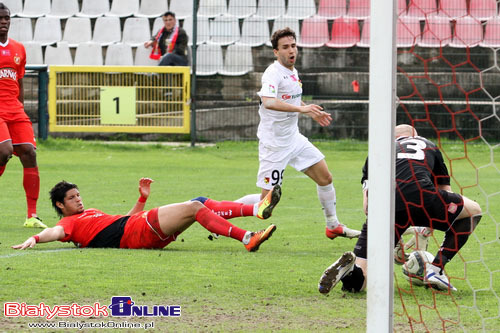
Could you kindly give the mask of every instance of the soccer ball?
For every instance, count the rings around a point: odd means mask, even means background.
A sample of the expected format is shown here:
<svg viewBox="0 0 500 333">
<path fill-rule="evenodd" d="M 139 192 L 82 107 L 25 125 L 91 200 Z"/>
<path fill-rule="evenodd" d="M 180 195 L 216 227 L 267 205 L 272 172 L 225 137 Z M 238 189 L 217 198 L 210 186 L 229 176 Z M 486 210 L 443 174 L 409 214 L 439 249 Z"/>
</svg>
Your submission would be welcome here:
<svg viewBox="0 0 500 333">
<path fill-rule="evenodd" d="M 429 252 L 420 250 L 421 251 L 415 251 L 410 254 L 406 262 L 403 264 L 402 269 L 405 279 L 409 281 L 414 285 L 419 286 L 423 286 L 425 282 L 423 282 L 426 270 L 426 265 L 430 265 L 434 260 L 434 256 Z"/>
</svg>

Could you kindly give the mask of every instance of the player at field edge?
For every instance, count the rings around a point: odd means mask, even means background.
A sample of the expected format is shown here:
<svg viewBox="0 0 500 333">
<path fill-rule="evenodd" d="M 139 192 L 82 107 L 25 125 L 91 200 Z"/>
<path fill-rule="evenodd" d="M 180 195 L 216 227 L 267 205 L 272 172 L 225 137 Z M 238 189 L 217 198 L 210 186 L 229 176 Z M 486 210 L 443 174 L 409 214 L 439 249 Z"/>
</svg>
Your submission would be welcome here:
<svg viewBox="0 0 500 333">
<path fill-rule="evenodd" d="M 246 203 L 256 202 L 266 196 L 273 185 L 282 184 L 285 169 L 288 165 L 305 174 L 317 184 L 317 194 L 324 213 L 326 224 L 326 236 L 331 239 L 338 237 L 354 238 L 359 236 L 360 231 L 353 230 L 340 223 L 337 217 L 336 206 L 336 195 L 332 175 L 329 170 L 324 155 L 298 130 L 298 118 L 300 113 L 310 117 L 322 126 L 328 126 L 332 119 L 331 115 L 323 110 L 321 106 L 314 104 L 306 105 L 302 100 L 302 84 L 295 66 L 298 55 L 295 32 L 289 28 L 278 30 L 272 35 L 271 42 L 276 60 L 265 71 L 262 77 L 262 86 L 258 94 L 261 100 L 259 110 L 260 121 L 257 134 L 259 141 L 259 167 L 256 185 L 261 188 L 261 194 L 251 194 L 237 200 Z"/>
<path fill-rule="evenodd" d="M 439 290 L 457 290 L 450 282 L 444 271 L 444 267 L 458 252 L 466 243 L 470 234 L 474 231 L 482 216 L 482 212 L 479 204 L 462 195 L 452 192 L 450 184 L 450 177 L 441 152 L 435 144 L 425 138 L 418 136 L 417 131 L 412 126 L 404 124 L 396 127 L 395 131 L 396 141 L 396 193 L 395 216 L 395 245 L 399 242 L 401 236 L 410 226 L 421 226 L 445 232 L 444 239 L 431 265 L 426 265 L 424 284 Z M 363 226 L 360 236 L 353 252 L 346 252 L 335 262 L 326 269 L 320 279 L 318 288 L 320 293 L 326 294 L 341 280 L 343 284 L 342 290 L 353 292 L 359 292 L 365 288 L 367 275 L 367 221 Z M 361 181 L 363 185 L 363 205 L 366 214 L 368 205 L 367 195 L 368 189 L 368 160 L 366 160 L 363 170 L 363 176 Z"/>
<path fill-rule="evenodd" d="M 56 226 L 44 230 L 38 234 L 28 238 L 25 242 L 11 247 L 17 249 L 33 248 L 37 243 L 43 243 L 55 241 L 72 242 L 79 247 L 144 249 L 148 248 L 161 249 L 176 240 L 177 236 L 197 221 L 205 228 L 211 232 L 241 241 L 249 252 L 257 251 L 262 243 L 269 239 L 276 228 L 273 224 L 265 229 L 257 232 L 252 232 L 236 227 L 225 219 L 243 216 L 256 216 L 262 219 L 266 219 L 270 217 L 281 196 L 281 186 L 275 186 L 264 199 L 254 205 L 225 201 L 217 201 L 204 197 L 199 197 L 186 202 L 171 204 L 155 208 L 148 211 L 143 210 L 150 193 L 151 178 L 140 178 L 139 183 L 139 189 L 140 197 L 131 210 L 125 215 L 108 215 L 99 210 L 93 208 L 85 209 L 77 185 L 63 181 L 56 184 L 50 191 L 50 196 L 53 207 L 61 218 Z"/>
<path fill-rule="evenodd" d="M 23 79 L 25 73 L 26 55 L 24 45 L 8 37 L 10 26 L 10 10 L 0 1 L 0 177 L 4 172 L 7 164 L 13 154 L 19 157 L 23 168 L 23 185 L 25 192 L 27 204 L 27 216 L 24 227 L 46 228 L 37 215 L 37 204 L 40 186 L 40 179 L 36 156 L 36 143 L 31 121 L 24 110 L 24 102 Z"/>
</svg>

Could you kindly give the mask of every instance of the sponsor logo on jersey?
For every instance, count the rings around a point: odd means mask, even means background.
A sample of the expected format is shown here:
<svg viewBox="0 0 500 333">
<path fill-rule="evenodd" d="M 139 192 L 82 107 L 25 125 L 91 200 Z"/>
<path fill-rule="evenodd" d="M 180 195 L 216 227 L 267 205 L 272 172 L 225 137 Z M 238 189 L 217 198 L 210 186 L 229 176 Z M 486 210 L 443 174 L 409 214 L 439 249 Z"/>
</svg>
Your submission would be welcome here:
<svg viewBox="0 0 500 333">
<path fill-rule="evenodd" d="M 3 68 L 5 69 L 0 69 L 0 79 L 11 79 L 15 81 L 17 81 L 17 71 L 14 70 L 9 68 Z"/>
<path fill-rule="evenodd" d="M 269 91 L 272 93 L 276 93 L 276 91 L 275 86 L 274 86 L 270 84 L 269 85 Z"/>
<path fill-rule="evenodd" d="M 448 212 L 452 214 L 455 214 L 457 210 L 458 207 L 457 204 L 456 204 L 452 202 L 452 203 L 449 204 L 448 208 Z"/>
<path fill-rule="evenodd" d="M 16 54 L 14 57 L 14 62 L 18 65 L 20 64 L 21 58 Z"/>
<path fill-rule="evenodd" d="M 2 50 L 0 54 L 3 56 L 9 56 L 11 55 L 10 50 Z"/>
<path fill-rule="evenodd" d="M 292 95 L 284 94 L 281 96 L 282 100 L 287 100 L 291 99 L 300 98 L 302 94 L 298 94 Z"/>
<path fill-rule="evenodd" d="M 264 180 L 264 181 L 267 185 L 268 183 L 269 185 L 270 179 L 269 177 L 265 177 Z"/>
</svg>

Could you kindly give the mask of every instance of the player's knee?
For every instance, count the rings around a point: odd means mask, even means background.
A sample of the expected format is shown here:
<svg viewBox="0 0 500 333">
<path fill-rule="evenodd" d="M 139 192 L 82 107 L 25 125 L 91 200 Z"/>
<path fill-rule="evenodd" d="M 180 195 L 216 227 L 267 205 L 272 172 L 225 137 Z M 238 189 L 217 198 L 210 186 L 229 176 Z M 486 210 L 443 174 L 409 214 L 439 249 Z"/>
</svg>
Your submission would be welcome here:
<svg viewBox="0 0 500 333">
<path fill-rule="evenodd" d="M 0 145 L 0 165 L 5 165 L 12 156 L 13 152 L 13 147 L 10 145 Z"/>
<path fill-rule="evenodd" d="M 197 201 L 202 203 L 203 204 L 205 203 L 208 198 L 206 197 L 201 196 L 191 199 L 191 201 Z"/>
<path fill-rule="evenodd" d="M 193 216 L 196 216 L 199 210 L 205 207 L 200 201 L 194 200 L 195 201 L 191 201 L 187 202 L 188 208 L 189 206 L 190 211 Z"/>
</svg>

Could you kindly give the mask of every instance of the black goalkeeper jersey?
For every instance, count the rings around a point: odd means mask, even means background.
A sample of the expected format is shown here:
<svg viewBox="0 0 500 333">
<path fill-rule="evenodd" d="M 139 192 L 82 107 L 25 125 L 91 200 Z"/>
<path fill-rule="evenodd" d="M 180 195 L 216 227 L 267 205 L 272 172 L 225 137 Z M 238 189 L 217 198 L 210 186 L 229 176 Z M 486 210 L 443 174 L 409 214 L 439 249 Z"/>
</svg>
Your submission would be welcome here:
<svg viewBox="0 0 500 333">
<path fill-rule="evenodd" d="M 450 185 L 450 179 L 447 168 L 444 162 L 442 154 L 436 145 L 432 142 L 422 137 L 417 136 L 415 137 L 401 137 L 396 140 L 396 153 L 396 211 L 405 210 L 408 203 L 412 203 L 418 205 L 423 205 L 427 200 L 433 200 L 437 192 L 436 185 Z M 362 184 L 368 177 L 368 158 L 363 168 Z"/>
</svg>

